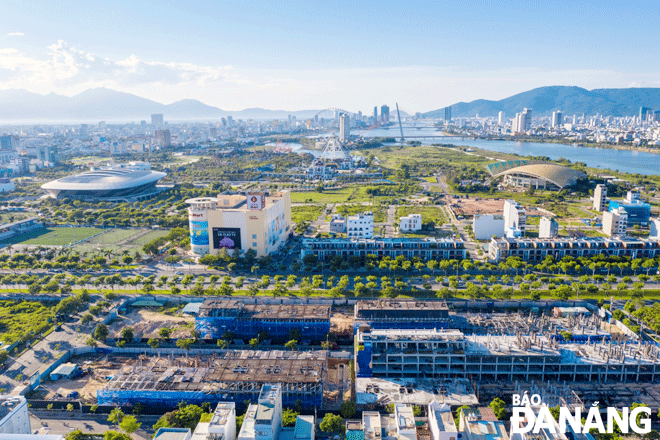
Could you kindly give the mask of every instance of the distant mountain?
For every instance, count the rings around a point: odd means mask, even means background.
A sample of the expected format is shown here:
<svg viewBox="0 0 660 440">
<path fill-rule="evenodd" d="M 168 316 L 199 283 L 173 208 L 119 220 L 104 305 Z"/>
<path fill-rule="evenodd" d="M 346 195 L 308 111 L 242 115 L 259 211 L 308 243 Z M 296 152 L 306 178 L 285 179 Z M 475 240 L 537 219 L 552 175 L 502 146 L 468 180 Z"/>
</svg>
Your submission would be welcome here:
<svg viewBox="0 0 660 440">
<path fill-rule="evenodd" d="M 131 94 L 104 88 L 96 88 L 87 90 L 72 97 L 54 94 L 42 95 L 23 90 L 0 90 L 0 121 L 33 121 L 37 122 L 58 121 L 74 121 L 91 122 L 103 120 L 135 121 L 150 120 L 150 114 L 162 113 L 166 121 L 190 119 L 217 119 L 230 115 L 236 119 L 283 119 L 291 115 L 299 119 L 306 119 L 318 114 L 319 110 L 290 111 L 255 108 L 229 112 L 193 99 L 186 99 L 169 104 L 163 104 Z"/>
<path fill-rule="evenodd" d="M 590 91 L 579 87 L 561 86 L 550 86 L 533 89 L 498 101 L 476 100 L 468 103 L 462 102 L 451 105 L 452 111 L 452 117 L 473 117 L 477 114 L 481 116 L 497 116 L 499 111 L 504 111 L 507 118 L 513 117 L 517 112 L 521 112 L 525 107 L 532 108 L 534 116 L 546 116 L 557 110 L 563 111 L 565 115 L 582 114 L 593 115 L 598 114 L 606 116 L 631 116 L 639 114 L 639 108 L 643 106 L 655 109 L 660 109 L 660 88 L 595 89 Z M 444 117 L 444 108 L 425 113 L 424 116 L 440 118 Z"/>
</svg>

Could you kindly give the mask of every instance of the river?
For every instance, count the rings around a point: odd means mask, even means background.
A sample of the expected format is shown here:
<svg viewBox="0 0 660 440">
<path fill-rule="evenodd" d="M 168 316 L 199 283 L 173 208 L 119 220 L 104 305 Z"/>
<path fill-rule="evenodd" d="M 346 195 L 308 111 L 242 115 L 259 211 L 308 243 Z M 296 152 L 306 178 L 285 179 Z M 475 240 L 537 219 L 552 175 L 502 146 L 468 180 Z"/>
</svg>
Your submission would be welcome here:
<svg viewBox="0 0 660 440">
<path fill-rule="evenodd" d="M 505 153 L 512 153 L 524 156 L 547 156 L 554 160 L 562 158 L 575 162 L 585 162 L 589 167 L 607 169 L 634 174 L 653 175 L 660 175 L 660 154 L 635 151 L 588 147 L 581 147 L 564 144 L 486 140 L 482 139 L 463 139 L 459 137 L 441 137 L 415 138 L 415 136 L 441 136 L 441 131 L 433 127 L 420 126 L 414 127 L 404 126 L 404 137 L 409 136 L 406 141 L 419 141 L 423 144 L 428 145 L 436 143 L 470 147 Z M 380 128 L 361 132 L 357 129 L 352 130 L 352 134 L 359 134 L 364 137 L 387 137 L 400 138 L 400 131 L 398 125 L 394 125 L 386 129 Z"/>
</svg>

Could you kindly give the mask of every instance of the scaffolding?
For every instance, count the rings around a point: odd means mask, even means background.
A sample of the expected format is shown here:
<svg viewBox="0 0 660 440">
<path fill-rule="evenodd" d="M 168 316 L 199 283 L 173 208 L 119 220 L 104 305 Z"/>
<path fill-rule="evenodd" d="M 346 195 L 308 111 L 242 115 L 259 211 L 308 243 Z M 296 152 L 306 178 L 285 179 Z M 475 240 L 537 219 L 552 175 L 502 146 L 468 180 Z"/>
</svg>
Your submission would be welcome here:
<svg viewBox="0 0 660 440">
<path fill-rule="evenodd" d="M 327 351 L 303 352 L 228 350 L 212 356 L 198 357 L 151 357 L 141 356 L 134 365 L 124 366 L 103 389 L 97 391 L 98 405 L 133 405 L 139 403 L 167 408 L 174 407 L 181 401 L 193 403 L 232 401 L 238 403 L 256 399 L 264 383 L 282 383 L 284 405 L 294 405 L 298 400 L 302 405 L 321 406 L 323 399 L 323 392 L 327 363 Z"/>
</svg>

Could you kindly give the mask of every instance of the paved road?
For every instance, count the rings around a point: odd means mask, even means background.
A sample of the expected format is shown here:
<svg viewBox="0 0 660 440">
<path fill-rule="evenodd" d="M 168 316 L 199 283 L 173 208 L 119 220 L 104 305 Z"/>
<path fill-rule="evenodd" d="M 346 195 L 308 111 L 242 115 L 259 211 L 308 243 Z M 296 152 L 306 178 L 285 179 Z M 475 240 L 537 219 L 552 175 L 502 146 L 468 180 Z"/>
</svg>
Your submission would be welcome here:
<svg viewBox="0 0 660 440">
<path fill-rule="evenodd" d="M 17 359 L 13 358 L 7 362 L 6 367 L 0 376 L 0 388 L 4 388 L 8 391 L 25 386 L 20 382 L 15 380 L 19 374 L 23 376 L 23 381 L 26 380 L 46 364 L 52 363 L 60 353 L 71 348 L 84 346 L 84 341 L 87 336 L 76 332 L 74 327 L 72 327 L 67 324 L 63 324 L 59 330 L 51 333 L 47 337 L 40 341 Z"/>
</svg>

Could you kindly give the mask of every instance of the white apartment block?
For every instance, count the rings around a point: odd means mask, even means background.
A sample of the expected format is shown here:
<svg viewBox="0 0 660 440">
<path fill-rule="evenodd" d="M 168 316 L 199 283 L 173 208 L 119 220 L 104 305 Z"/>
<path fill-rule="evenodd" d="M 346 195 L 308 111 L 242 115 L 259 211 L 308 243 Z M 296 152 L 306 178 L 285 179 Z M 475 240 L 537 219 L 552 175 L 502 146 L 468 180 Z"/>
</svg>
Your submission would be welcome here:
<svg viewBox="0 0 660 440">
<path fill-rule="evenodd" d="M 18 396 L 0 395 L 0 434 L 20 434 L 24 435 L 31 434 L 31 429 L 27 401 L 24 397 Z"/>
<path fill-rule="evenodd" d="M 196 428 L 190 440 L 236 440 L 236 411 L 234 402 L 219 402 L 216 408 L 209 423 L 199 423 Z"/>
<path fill-rule="evenodd" d="M 238 440 L 278 440 L 280 432 L 282 428 L 282 390 L 280 384 L 263 384 L 257 404 L 250 404 L 244 417 L 244 421 L 238 436 Z"/>
<path fill-rule="evenodd" d="M 543 216 L 540 220 L 539 229 L 539 233 L 538 238 L 554 238 L 558 236 L 559 228 L 558 222 L 555 219 L 548 217 Z"/>
<path fill-rule="evenodd" d="M 625 210 L 620 208 L 615 209 L 615 210 L 603 213 L 603 233 L 609 236 L 625 236 L 627 230 L 628 216 Z"/>
<path fill-rule="evenodd" d="M 505 200 L 503 209 L 504 225 L 504 234 L 511 228 L 520 230 L 522 236 L 525 236 L 526 226 L 526 212 L 524 208 L 514 200 Z"/>
<path fill-rule="evenodd" d="M 473 231 L 477 240 L 489 240 L 494 236 L 500 238 L 504 236 L 504 227 L 505 221 L 503 215 L 482 215 L 476 214 L 473 218 Z"/>
<path fill-rule="evenodd" d="M 650 230 L 649 238 L 659 238 L 660 236 L 660 219 L 658 218 L 656 218 L 651 220 L 649 224 Z"/>
<path fill-rule="evenodd" d="M 400 217 L 399 222 L 399 230 L 402 232 L 411 232 L 420 231 L 422 228 L 422 218 L 421 214 L 411 214 L 404 217 Z"/>
<path fill-rule="evenodd" d="M 369 211 L 355 215 L 347 216 L 346 229 L 348 238 L 364 238 L 369 239 L 373 238 L 373 213 Z"/>
<path fill-rule="evenodd" d="M 441 404 L 434 400 L 428 405 L 428 423 L 432 440 L 456 440 L 459 438 L 457 430 L 450 406 L 446 404 Z"/>
<path fill-rule="evenodd" d="M 594 190 L 593 203 L 593 209 L 599 212 L 603 212 L 608 210 L 607 188 L 605 184 L 598 184 Z"/>
</svg>

